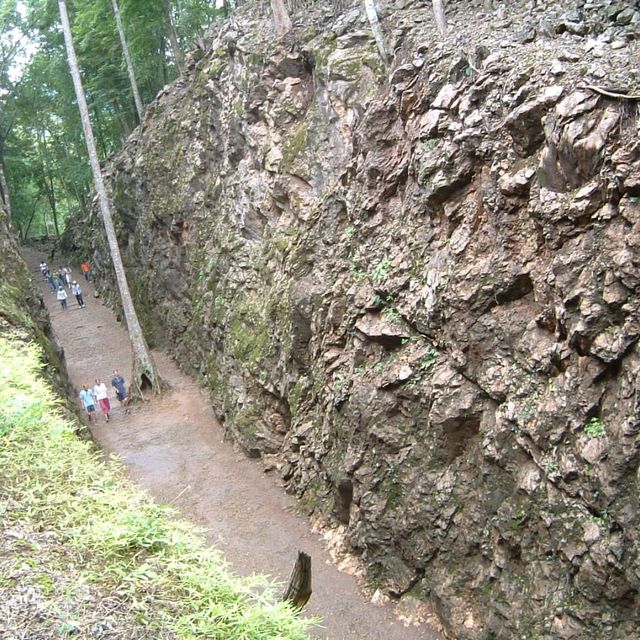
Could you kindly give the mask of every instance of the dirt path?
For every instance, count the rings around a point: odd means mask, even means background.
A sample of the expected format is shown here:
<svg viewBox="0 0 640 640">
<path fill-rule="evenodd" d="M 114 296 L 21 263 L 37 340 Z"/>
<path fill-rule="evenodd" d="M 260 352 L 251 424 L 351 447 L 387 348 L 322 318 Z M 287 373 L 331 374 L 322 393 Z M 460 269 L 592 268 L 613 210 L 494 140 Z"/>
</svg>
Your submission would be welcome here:
<svg viewBox="0 0 640 640">
<path fill-rule="evenodd" d="M 230 443 L 223 441 L 222 432 L 203 392 L 163 354 L 155 352 L 154 356 L 162 376 L 170 382 L 172 390 L 161 401 L 133 406 L 131 415 L 124 415 L 114 398 L 112 418 L 108 425 L 101 418 L 92 428 L 94 436 L 106 451 L 119 455 L 134 479 L 159 501 L 175 506 L 183 516 L 205 527 L 210 541 L 222 551 L 238 574 L 269 573 L 282 582 L 287 581 L 298 550 L 311 554 L 313 570 L 313 594 L 305 612 L 323 618 L 323 628 L 314 630 L 315 637 L 333 640 L 437 640 L 442 637 L 428 625 L 406 626 L 396 618 L 391 604 L 375 605 L 363 598 L 353 577 L 336 569 L 317 534 L 312 533 L 308 520 L 296 513 L 294 502 L 259 465 L 235 451 Z M 70 379 L 77 390 L 83 384 L 92 385 L 98 377 L 109 387 L 113 369 L 117 369 L 127 378 L 131 369 L 131 353 L 127 334 L 112 312 L 95 299 L 91 285 L 81 280 L 86 306 L 81 310 L 69 291 L 69 307 L 65 312 L 38 274 L 37 266 L 42 256 L 26 248 L 23 253 L 38 282 L 51 317 L 56 339 L 64 349 Z"/>
</svg>

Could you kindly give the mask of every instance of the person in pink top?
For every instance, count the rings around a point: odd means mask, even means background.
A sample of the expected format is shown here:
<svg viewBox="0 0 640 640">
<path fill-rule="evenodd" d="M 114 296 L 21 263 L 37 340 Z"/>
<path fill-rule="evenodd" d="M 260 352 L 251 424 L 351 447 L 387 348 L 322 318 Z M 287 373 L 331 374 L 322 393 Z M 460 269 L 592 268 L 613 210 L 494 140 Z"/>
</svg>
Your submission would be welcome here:
<svg viewBox="0 0 640 640">
<path fill-rule="evenodd" d="M 94 394 L 96 399 L 107 422 L 109 422 L 109 416 L 111 409 L 110 401 L 108 397 L 108 393 L 106 385 L 96 378 L 96 383 L 93 389 Z"/>
</svg>

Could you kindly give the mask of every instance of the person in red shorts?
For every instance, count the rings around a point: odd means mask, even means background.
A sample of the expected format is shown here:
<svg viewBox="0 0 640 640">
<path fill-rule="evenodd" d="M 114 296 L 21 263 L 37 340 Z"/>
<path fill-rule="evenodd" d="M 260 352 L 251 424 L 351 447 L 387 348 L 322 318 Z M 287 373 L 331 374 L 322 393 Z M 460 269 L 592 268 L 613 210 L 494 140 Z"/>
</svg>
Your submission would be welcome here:
<svg viewBox="0 0 640 640">
<path fill-rule="evenodd" d="M 97 400 L 102 412 L 105 417 L 106 422 L 109 422 L 109 416 L 111 409 L 110 401 L 108 397 L 108 393 L 106 385 L 96 378 L 96 383 L 93 389 L 96 400 Z"/>
</svg>

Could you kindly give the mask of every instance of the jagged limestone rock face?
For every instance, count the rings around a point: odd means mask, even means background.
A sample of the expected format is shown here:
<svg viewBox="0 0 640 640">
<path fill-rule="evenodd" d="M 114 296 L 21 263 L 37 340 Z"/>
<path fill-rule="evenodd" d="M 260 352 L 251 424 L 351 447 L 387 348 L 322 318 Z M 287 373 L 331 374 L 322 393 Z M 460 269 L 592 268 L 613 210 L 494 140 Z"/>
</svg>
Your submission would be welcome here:
<svg viewBox="0 0 640 640">
<path fill-rule="evenodd" d="M 640 406 L 637 402 L 639 317 L 640 169 L 635 102 L 603 96 L 585 85 L 601 84 L 602 57 L 628 81 L 638 57 L 631 40 L 634 27 L 619 3 L 537 3 L 488 10 L 451 6 L 452 34 L 440 43 L 424 10 L 409 3 L 389 7 L 383 22 L 396 58 L 390 70 L 382 69 L 361 11 L 354 9 L 336 19 L 318 14 L 283 44 L 260 38 L 262 23 L 243 14 L 193 59 L 184 82 L 166 89 L 149 108 L 143 124 L 108 169 L 129 275 L 149 334 L 207 387 L 228 434 L 251 455 L 278 454 L 283 480 L 308 508 L 345 524 L 349 541 L 367 564 L 371 581 L 397 596 L 410 591 L 432 600 L 447 629 L 457 638 L 619 638 L 637 630 L 640 575 L 637 507 L 640 451 Z M 98 238 L 94 260 L 104 265 L 106 256 Z M 509 36 L 525 44 L 501 46 Z"/>
</svg>

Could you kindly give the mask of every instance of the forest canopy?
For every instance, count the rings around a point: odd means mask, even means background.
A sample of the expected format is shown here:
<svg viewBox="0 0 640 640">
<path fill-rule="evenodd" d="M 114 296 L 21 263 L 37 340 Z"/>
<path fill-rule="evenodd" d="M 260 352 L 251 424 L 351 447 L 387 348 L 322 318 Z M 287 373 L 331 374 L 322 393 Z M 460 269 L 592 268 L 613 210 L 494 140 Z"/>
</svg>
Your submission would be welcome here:
<svg viewBox="0 0 640 640">
<path fill-rule="evenodd" d="M 65 49 L 57 2 L 53 0 L 0 0 L 0 181 L 3 203 L 9 202 L 14 229 L 20 237 L 57 236 L 63 231 L 65 221 L 72 213 L 88 210 L 91 187 L 91 175 Z M 112 0 L 68 1 L 75 44 L 101 161 L 120 148 L 139 121 L 116 24 Z M 142 103 L 147 105 L 162 87 L 180 74 L 182 52 L 227 10 L 225 5 L 211 0 L 118 0 L 117 4 Z"/>
</svg>

